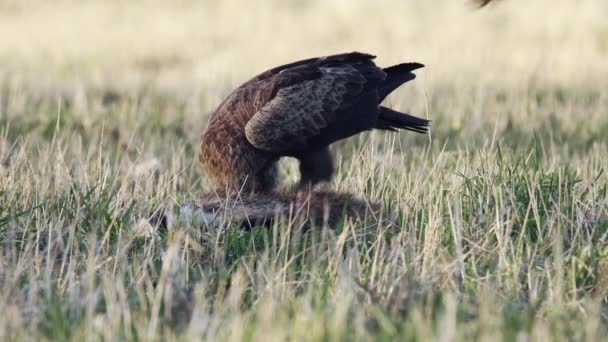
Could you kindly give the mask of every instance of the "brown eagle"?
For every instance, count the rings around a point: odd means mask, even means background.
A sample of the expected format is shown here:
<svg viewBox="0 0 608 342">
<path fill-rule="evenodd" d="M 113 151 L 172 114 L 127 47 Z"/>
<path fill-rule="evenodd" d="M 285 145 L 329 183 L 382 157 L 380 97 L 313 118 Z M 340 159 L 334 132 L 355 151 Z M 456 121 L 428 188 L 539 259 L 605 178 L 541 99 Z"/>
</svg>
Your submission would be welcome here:
<svg viewBox="0 0 608 342">
<path fill-rule="evenodd" d="M 268 192 L 273 190 L 277 181 L 277 162 L 282 156 L 296 157 L 300 163 L 301 179 L 299 185 L 305 187 L 330 179 L 334 171 L 332 157 L 327 147 L 332 143 L 367 130 L 378 129 L 392 131 L 403 129 L 421 133 L 428 132 L 429 121 L 396 111 L 380 105 L 386 96 L 402 84 L 415 78 L 413 71 L 424 66 L 418 63 L 405 63 L 382 69 L 374 64 L 372 55 L 356 52 L 302 60 L 270 69 L 241 85 L 224 100 L 212 115 L 208 127 L 202 137 L 199 159 L 218 192 Z"/>
</svg>

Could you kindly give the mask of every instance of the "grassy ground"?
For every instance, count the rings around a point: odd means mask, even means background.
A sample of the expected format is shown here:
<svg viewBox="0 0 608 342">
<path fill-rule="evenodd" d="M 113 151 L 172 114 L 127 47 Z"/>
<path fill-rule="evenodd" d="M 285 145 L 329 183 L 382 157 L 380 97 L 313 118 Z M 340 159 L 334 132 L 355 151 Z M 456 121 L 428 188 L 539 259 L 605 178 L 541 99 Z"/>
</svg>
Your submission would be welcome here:
<svg viewBox="0 0 608 342">
<path fill-rule="evenodd" d="M 597 340 L 607 334 L 608 304 L 608 143 L 608 8 L 605 1 L 504 1 L 478 12 L 464 2 L 383 0 L 375 2 L 333 1 L 206 2 L 108 1 L 31 1 L 0 2 L 0 310 L 0 340 L 57 339 L 118 339 L 297 340 L 442 339 L 558 339 Z M 194 153 L 209 113 L 233 87 L 263 69 L 295 59 L 353 49 L 376 53 L 382 66 L 411 59 L 428 65 L 419 78 L 389 98 L 391 106 L 433 119 L 432 135 L 371 133 L 335 145 L 340 170 L 332 186 L 385 204 L 401 212 L 399 233 L 383 227 L 350 224 L 301 236 L 288 225 L 243 232 L 230 227 L 180 227 L 171 231 L 154 231 L 140 221 L 161 201 L 192 197 L 209 186 Z M 287 184 L 297 180 L 296 164 L 289 159 L 282 165 Z"/>
</svg>

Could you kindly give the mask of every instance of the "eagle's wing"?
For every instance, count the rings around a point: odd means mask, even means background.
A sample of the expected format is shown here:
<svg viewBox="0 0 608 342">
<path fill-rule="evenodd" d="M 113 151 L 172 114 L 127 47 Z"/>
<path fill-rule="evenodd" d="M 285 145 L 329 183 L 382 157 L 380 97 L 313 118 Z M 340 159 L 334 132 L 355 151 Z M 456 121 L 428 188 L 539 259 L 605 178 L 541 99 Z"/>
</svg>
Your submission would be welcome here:
<svg viewBox="0 0 608 342">
<path fill-rule="evenodd" d="M 366 84 L 381 82 L 387 75 L 367 57 L 359 63 L 352 63 L 330 62 L 308 67 L 302 65 L 279 72 L 276 77 L 285 77 L 290 73 L 314 72 L 321 73 L 319 77 L 288 85 L 279 89 L 273 98 L 260 108 L 246 124 L 245 133 L 248 140 L 256 148 L 277 153 L 296 150 L 305 149 L 311 139 L 320 134 L 320 130 L 336 121 L 346 119 L 336 117 L 340 110 L 353 105 L 364 91 L 376 91 L 375 85 L 366 89 Z"/>
</svg>

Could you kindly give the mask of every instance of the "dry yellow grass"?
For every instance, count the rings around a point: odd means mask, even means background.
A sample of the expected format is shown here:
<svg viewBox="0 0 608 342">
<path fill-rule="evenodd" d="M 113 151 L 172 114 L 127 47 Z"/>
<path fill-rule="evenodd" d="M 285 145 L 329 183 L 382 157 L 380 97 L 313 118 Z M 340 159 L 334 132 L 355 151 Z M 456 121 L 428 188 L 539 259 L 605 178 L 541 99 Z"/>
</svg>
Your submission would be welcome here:
<svg viewBox="0 0 608 342">
<path fill-rule="evenodd" d="M 464 1 L 320 1 L 70 1 L 0 1 L 0 246 L 0 339 L 171 339 L 244 340 L 394 339 L 564 339 L 597 340 L 606 335 L 608 246 L 607 147 L 608 125 L 608 2 L 601 0 L 504 0 L 478 11 Z M 376 53 L 381 66 L 409 60 L 427 64 L 419 78 L 391 96 L 392 106 L 433 119 L 431 136 L 366 134 L 335 146 L 340 169 L 333 187 L 384 202 L 402 212 L 401 231 L 350 224 L 289 240 L 297 231 L 287 225 L 244 233 L 230 227 L 181 227 L 168 233 L 151 230 L 140 222 L 161 200 L 186 198 L 206 189 L 207 180 L 197 164 L 195 149 L 209 113 L 239 83 L 269 67 L 301 58 L 354 50 Z M 286 183 L 298 179 L 292 161 L 284 164 Z"/>
<path fill-rule="evenodd" d="M 376 1 L 269 1 L 247 2 L 231 0 L 221 2 L 184 0 L 170 3 L 159 1 L 4 1 L 0 17 L 2 70 L 35 81 L 85 81 L 116 82 L 145 76 L 161 82 L 214 84 L 219 79 L 233 78 L 237 81 L 269 66 L 307 56 L 354 50 L 370 51 L 380 55 L 380 62 L 388 64 L 406 60 L 422 60 L 429 66 L 427 79 L 436 83 L 473 75 L 482 80 L 522 81 L 537 78 L 558 81 L 584 81 L 590 78 L 604 80 L 608 69 L 606 65 L 608 26 L 605 21 L 607 3 L 594 0 L 572 1 L 505 1 L 476 12 L 467 2 L 434 0 L 422 2 L 386 0 Z"/>
</svg>

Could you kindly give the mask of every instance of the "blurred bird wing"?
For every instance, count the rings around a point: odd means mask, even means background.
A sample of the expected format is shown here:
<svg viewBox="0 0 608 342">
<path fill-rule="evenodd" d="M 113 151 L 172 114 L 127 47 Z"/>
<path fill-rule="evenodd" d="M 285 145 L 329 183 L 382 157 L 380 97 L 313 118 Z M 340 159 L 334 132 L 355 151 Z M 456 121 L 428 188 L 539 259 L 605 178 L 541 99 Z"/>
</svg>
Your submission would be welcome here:
<svg viewBox="0 0 608 342">
<path fill-rule="evenodd" d="M 473 0 L 472 2 L 476 4 L 480 8 L 485 6 L 494 0 Z"/>
</svg>

